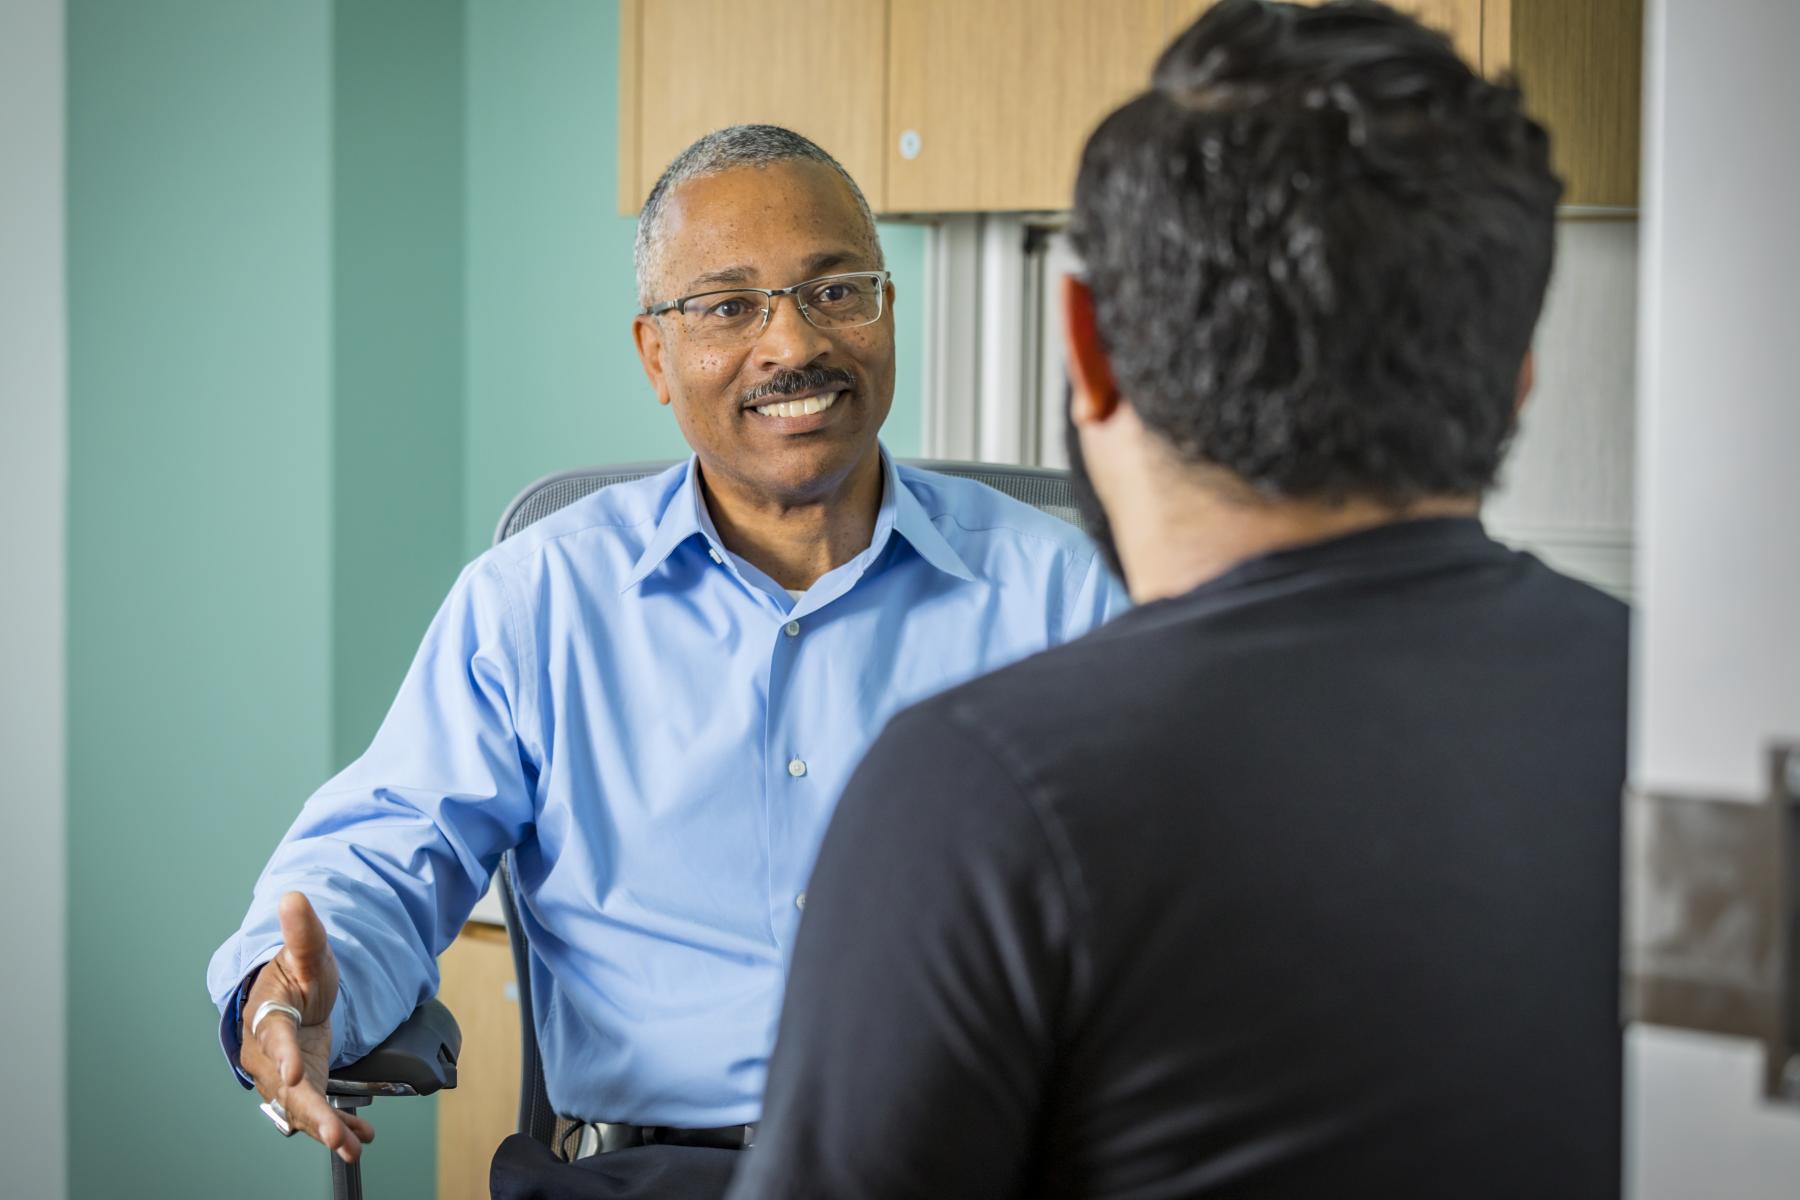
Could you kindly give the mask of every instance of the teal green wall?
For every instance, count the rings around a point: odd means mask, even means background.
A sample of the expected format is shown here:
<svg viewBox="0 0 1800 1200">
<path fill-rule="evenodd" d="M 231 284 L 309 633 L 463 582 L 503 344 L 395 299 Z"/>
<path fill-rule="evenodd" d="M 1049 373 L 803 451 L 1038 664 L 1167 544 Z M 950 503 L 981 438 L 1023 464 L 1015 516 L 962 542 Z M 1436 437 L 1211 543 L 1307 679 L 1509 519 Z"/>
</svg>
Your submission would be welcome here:
<svg viewBox="0 0 1800 1200">
<path fill-rule="evenodd" d="M 883 433 L 883 440 L 893 453 L 903 457 L 920 455 L 922 445 L 924 312 L 925 257 L 926 227 L 921 225 L 882 224 L 879 231 L 896 288 L 895 314 L 897 355 L 895 400 Z"/>
<path fill-rule="evenodd" d="M 617 95 L 618 21 L 616 0 L 470 0 L 468 33 L 467 376 L 465 553 L 473 555 L 488 544 L 499 512 L 520 487 L 543 474 L 568 467 L 677 457 L 687 452 L 671 413 L 656 404 L 633 349 L 630 324 L 636 301 L 631 255 L 636 221 L 617 215 Z M 919 362 L 924 230 L 918 226 L 883 225 L 882 238 L 896 282 L 899 360 L 894 410 L 883 435 L 896 454 L 917 455 L 920 442 Z"/>
<path fill-rule="evenodd" d="M 617 3 L 586 0 L 470 0 L 468 25 L 465 550 L 471 556 L 487 545 L 503 505 L 525 482 L 553 470 L 592 463 L 671 457 L 683 450 L 678 430 L 650 394 L 630 342 L 632 221 L 616 215 Z"/>
<path fill-rule="evenodd" d="M 331 768 L 331 29 L 325 0 L 70 1 L 68 11 L 70 349 L 69 664 L 69 1178 L 73 1197 L 318 1196 L 326 1159 L 279 1141 L 225 1072 L 202 977 L 208 957 L 242 909 L 258 866 L 306 793 Z"/>
<path fill-rule="evenodd" d="M 550 469 L 684 453 L 672 416 L 653 402 L 630 344 L 632 221 L 615 212 L 617 3 L 607 0 L 68 0 L 68 259 L 70 339 L 69 672 L 69 1174 L 72 1197 L 317 1196 L 325 1185 L 324 1151 L 277 1139 L 223 1066 L 202 974 L 212 950 L 236 925 L 264 859 L 308 793 L 367 744 L 430 616 L 462 561 L 485 546 L 500 507 L 522 484 Z M 898 290 L 898 394 L 886 437 L 899 454 L 918 452 L 923 230 L 882 227 Z M 381 1133 L 366 1167 L 370 1195 L 426 1197 L 434 1185 L 432 1102 L 382 1101 L 370 1113 Z"/>
<path fill-rule="evenodd" d="M 430 616 L 455 578 L 461 559 L 463 359 L 464 19 L 462 0 L 336 0 L 333 6 L 333 288 L 332 489 L 333 768 L 360 755 L 380 723 Z M 367 1111 L 380 1133 L 365 1170 L 371 1195 L 428 1196 L 435 1190 L 436 1100 L 382 1102 Z"/>
<path fill-rule="evenodd" d="M 346 762 L 361 753 L 384 714 L 427 620 L 452 582 L 462 559 L 460 512 L 463 501 L 464 20 L 461 0 L 337 0 L 334 12 L 333 506 L 334 762 Z"/>
<path fill-rule="evenodd" d="M 73 1197 L 228 1195 L 316 1197 L 325 1184 L 325 1153 L 307 1142 L 281 1143 L 225 1071 L 201 977 L 211 949 L 231 931 L 262 862 L 305 795 L 364 745 L 461 556 L 461 8 L 429 0 L 72 1 L 69 6 L 69 255 L 71 347 L 70 670 L 70 1184 Z M 372 1112 L 382 1135 L 366 1171 L 372 1194 L 424 1196 L 434 1189 L 434 1103 L 388 1101 Z M 102 1113 L 130 1114 L 87 1137 Z"/>
</svg>

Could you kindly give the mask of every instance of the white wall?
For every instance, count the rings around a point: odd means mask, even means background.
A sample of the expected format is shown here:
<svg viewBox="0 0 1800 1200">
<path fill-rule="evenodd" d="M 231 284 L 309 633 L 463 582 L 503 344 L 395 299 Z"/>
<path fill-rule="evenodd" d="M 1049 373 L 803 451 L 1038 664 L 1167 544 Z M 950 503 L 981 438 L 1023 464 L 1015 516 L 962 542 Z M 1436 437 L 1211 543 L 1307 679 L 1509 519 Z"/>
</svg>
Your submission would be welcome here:
<svg viewBox="0 0 1800 1200">
<path fill-rule="evenodd" d="M 1760 794 L 1765 743 L 1773 736 L 1800 737 L 1800 276 L 1800 78 L 1793 56 L 1800 47 L 1800 5 L 1791 0 L 1721 0 L 1706 5 L 1664 0 L 1650 4 L 1642 319 L 1642 412 L 1640 528 L 1645 534 L 1640 580 L 1646 604 L 1641 628 L 1635 769 L 1641 787 Z"/>
<path fill-rule="evenodd" d="M 0 808 L 9 850 L 0 868 L 0 1026 L 6 1033 L 6 1087 L 0 1090 L 0 1190 L 9 1195 L 54 1198 L 66 1194 L 64 981 L 65 977 L 64 569 L 67 397 L 64 265 L 64 0 L 8 0 L 0 6 L 0 577 L 5 579 L 0 621 Z"/>
<path fill-rule="evenodd" d="M 1793 59 L 1800 42 L 1800 5 L 1791 0 L 1649 0 L 1647 38 L 1639 377 L 1638 613 L 1634 689 L 1633 783 L 1638 789 L 1755 799 L 1762 795 L 1765 747 L 1772 737 L 1800 738 L 1800 263 L 1800 78 Z M 1800 1177 L 1800 1107 L 1774 1108 L 1760 1102 L 1760 1054 L 1748 1043 L 1639 1027 L 1631 1034 L 1628 1067 L 1628 1164 L 1636 1200 L 1790 1198 Z"/>
</svg>

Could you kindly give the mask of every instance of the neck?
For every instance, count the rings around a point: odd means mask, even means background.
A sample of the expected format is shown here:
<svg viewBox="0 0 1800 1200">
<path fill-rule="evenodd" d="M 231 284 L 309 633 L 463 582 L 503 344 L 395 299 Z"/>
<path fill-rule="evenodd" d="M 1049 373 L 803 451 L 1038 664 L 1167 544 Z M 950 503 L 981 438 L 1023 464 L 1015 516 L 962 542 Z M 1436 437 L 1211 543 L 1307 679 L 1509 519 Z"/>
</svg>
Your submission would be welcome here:
<svg viewBox="0 0 1800 1200">
<path fill-rule="evenodd" d="M 1300 500 L 1268 500 L 1248 492 L 1241 484 L 1211 480 L 1196 481 L 1189 470 L 1173 481 L 1163 472 L 1147 472 L 1132 483 L 1133 495 L 1117 506 L 1123 519 L 1114 521 L 1113 529 L 1133 600 L 1140 604 L 1188 592 L 1243 562 L 1262 555 L 1396 522 L 1432 517 L 1478 515 L 1479 498 L 1455 496 L 1430 497 L 1399 506 L 1356 497 L 1334 504 Z"/>
<path fill-rule="evenodd" d="M 823 575 L 862 552 L 871 542 L 882 496 L 883 476 L 879 451 L 874 449 L 833 489 L 821 495 L 799 499 L 762 494 L 723 475 L 709 475 L 702 468 L 700 481 L 709 513 L 725 546 L 789 590 L 806 590 Z"/>
</svg>

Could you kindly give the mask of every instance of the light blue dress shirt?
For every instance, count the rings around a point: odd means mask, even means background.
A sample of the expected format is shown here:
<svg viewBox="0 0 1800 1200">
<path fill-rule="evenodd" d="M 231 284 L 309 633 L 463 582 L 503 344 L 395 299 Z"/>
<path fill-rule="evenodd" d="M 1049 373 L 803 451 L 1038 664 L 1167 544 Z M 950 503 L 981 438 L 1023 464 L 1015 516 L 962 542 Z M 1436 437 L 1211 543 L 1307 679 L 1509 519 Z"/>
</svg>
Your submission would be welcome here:
<svg viewBox="0 0 1800 1200">
<path fill-rule="evenodd" d="M 796 598 L 724 547 L 706 511 L 693 462 L 583 498 L 487 552 L 465 569 L 428 630 L 394 704 L 367 752 L 310 798 L 260 877 L 244 924 L 213 956 L 208 976 L 228 1057 L 235 1063 L 239 982 L 280 948 L 276 904 L 288 889 L 306 892 L 329 931 L 342 974 L 332 1027 L 334 1064 L 361 1057 L 437 989 L 437 957 L 456 936 L 506 850 L 515 847 L 523 921 L 536 956 L 531 989 L 551 1102 L 558 1112 L 587 1119 L 700 1128 L 755 1121 L 807 878 L 834 804 L 865 749 L 897 709 L 1095 627 L 1127 604 L 1091 543 L 1070 525 L 973 482 L 895 465 L 884 453 L 885 491 L 870 546 Z"/>
</svg>

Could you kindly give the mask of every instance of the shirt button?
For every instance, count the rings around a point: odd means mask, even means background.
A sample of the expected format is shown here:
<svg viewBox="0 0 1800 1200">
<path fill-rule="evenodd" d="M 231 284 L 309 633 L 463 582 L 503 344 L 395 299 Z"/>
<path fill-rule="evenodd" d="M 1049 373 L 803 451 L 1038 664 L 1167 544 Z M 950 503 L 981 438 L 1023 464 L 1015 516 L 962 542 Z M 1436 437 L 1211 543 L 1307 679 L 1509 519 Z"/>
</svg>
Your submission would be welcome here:
<svg viewBox="0 0 1800 1200">
<path fill-rule="evenodd" d="M 797 637 L 801 629 L 799 621 L 791 621 L 785 627 L 785 632 L 788 637 Z"/>
<path fill-rule="evenodd" d="M 797 757 L 792 759 L 788 765 L 789 774 L 793 777 L 798 778 L 804 776 L 807 772 L 807 766 L 804 761 Z"/>
<path fill-rule="evenodd" d="M 802 892 L 796 896 L 795 901 L 796 908 L 803 911 L 806 905 L 806 893 Z"/>
<path fill-rule="evenodd" d="M 716 548 L 709 548 L 708 553 L 710 558 L 718 565 L 724 565 L 724 560 Z"/>
</svg>

